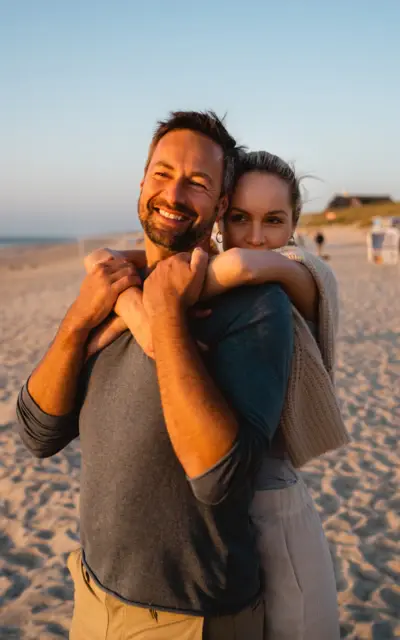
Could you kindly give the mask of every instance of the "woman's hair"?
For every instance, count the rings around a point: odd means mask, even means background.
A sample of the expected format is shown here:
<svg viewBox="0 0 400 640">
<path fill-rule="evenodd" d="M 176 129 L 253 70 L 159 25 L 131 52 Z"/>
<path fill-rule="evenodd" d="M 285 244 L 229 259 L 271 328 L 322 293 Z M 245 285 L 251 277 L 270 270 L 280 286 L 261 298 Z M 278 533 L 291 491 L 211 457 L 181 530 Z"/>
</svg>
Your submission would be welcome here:
<svg viewBox="0 0 400 640">
<path fill-rule="evenodd" d="M 235 185 L 244 174 L 255 171 L 264 172 L 278 177 L 288 184 L 293 217 L 293 223 L 296 227 L 301 212 L 302 204 L 302 199 L 300 189 L 300 182 L 291 166 L 277 156 L 265 151 L 251 151 L 253 152 L 240 151 L 235 178 Z"/>
</svg>

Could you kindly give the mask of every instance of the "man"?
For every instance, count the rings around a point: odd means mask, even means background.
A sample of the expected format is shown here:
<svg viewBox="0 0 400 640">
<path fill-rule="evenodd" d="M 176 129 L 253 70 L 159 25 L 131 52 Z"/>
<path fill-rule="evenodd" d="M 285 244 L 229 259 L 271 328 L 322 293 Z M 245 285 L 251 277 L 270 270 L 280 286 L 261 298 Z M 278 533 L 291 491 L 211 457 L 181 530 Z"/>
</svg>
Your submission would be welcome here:
<svg viewBox="0 0 400 640">
<path fill-rule="evenodd" d="M 137 210 L 144 230 L 148 270 L 143 289 L 143 302 L 152 330 L 155 363 L 145 355 L 128 331 L 83 367 L 89 332 L 107 317 L 119 297 L 129 296 L 133 306 L 138 293 L 130 267 L 118 258 L 106 262 L 85 278 L 79 296 L 69 310 L 49 350 L 22 390 L 17 404 L 22 438 L 30 450 L 39 457 L 54 455 L 79 434 L 82 448 L 81 523 L 82 550 L 71 553 L 69 565 L 75 583 L 75 605 L 71 639 L 123 638 L 254 639 L 263 638 L 263 602 L 259 600 L 260 584 L 258 557 L 248 515 L 255 472 L 277 426 L 284 400 L 292 347 L 291 305 L 278 285 L 243 288 L 220 297 L 214 304 L 212 315 L 190 331 L 186 311 L 199 299 L 208 259 L 200 248 L 208 246 L 214 221 L 225 212 L 233 185 L 236 143 L 213 113 L 177 112 L 159 126 L 151 143 Z M 213 346 L 206 362 L 195 341 L 198 336 Z"/>
</svg>

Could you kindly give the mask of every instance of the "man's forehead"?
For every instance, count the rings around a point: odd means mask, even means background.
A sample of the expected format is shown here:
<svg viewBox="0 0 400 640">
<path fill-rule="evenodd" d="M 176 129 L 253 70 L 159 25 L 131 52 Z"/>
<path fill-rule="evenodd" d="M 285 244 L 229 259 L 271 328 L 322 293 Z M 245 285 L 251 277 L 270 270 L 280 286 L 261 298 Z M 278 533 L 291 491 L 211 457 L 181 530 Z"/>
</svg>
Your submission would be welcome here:
<svg viewBox="0 0 400 640">
<path fill-rule="evenodd" d="M 223 151 L 220 145 L 207 136 L 197 132 L 189 130 L 174 130 L 164 135 L 158 143 L 154 150 L 151 164 L 161 161 L 174 160 L 178 162 L 187 161 L 194 165 L 196 164 L 219 165 L 223 159 Z M 196 167 L 201 170 L 201 166 Z"/>
</svg>

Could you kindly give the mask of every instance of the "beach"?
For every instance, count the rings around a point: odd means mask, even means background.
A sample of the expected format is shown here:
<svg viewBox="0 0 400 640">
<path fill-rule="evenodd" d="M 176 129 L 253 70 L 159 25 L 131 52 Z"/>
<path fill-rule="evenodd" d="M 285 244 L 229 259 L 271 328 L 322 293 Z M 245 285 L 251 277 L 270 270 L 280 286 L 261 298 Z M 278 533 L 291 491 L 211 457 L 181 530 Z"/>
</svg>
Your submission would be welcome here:
<svg viewBox="0 0 400 640">
<path fill-rule="evenodd" d="M 344 417 L 353 441 L 348 447 L 315 460 L 303 469 L 304 479 L 315 500 L 330 544 L 335 567 L 339 599 L 342 638 L 384 640 L 400 637 L 400 449 L 399 445 L 400 409 L 399 359 L 400 355 L 400 266 L 378 266 L 367 263 L 365 233 L 356 229 L 334 227 L 326 230 L 326 253 L 339 281 L 341 305 L 341 324 L 338 348 L 337 389 Z M 73 588 L 66 566 L 67 554 L 79 545 L 78 520 L 80 455 L 79 440 L 51 459 L 35 460 L 23 446 L 16 429 L 15 406 L 19 390 L 53 338 L 62 317 L 78 292 L 83 275 L 82 248 L 76 245 L 58 247 L 34 248 L 19 255 L 17 251 L 0 254 L 0 440 L 1 446 L 0 469 L 1 510 L 0 539 L 0 639 L 51 640 L 67 637 L 72 611 Z M 103 243 L 119 249 L 128 240 L 127 236 L 104 239 Z M 99 245 L 99 239 L 85 246 L 87 250 Z"/>
</svg>

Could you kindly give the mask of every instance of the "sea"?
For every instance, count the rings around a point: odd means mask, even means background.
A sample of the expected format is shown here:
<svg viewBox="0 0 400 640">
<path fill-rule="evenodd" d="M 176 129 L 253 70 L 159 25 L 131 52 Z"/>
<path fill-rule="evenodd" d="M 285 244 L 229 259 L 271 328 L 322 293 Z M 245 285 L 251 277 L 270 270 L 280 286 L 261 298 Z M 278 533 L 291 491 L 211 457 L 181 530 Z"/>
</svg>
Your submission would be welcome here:
<svg viewBox="0 0 400 640">
<path fill-rule="evenodd" d="M 36 236 L 25 236 L 1 237 L 0 235 L 0 248 L 13 247 L 22 246 L 26 248 L 31 245 L 33 246 L 38 245 L 61 244 L 68 243 L 76 240 L 76 238 L 68 237 L 48 237 Z"/>
</svg>

